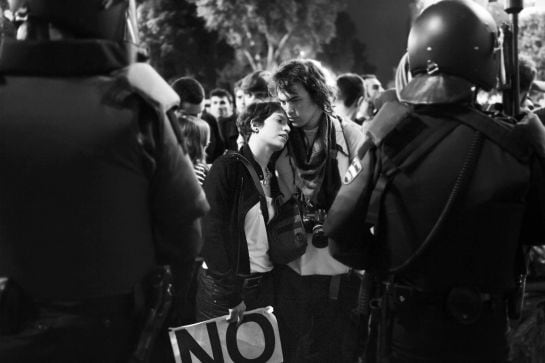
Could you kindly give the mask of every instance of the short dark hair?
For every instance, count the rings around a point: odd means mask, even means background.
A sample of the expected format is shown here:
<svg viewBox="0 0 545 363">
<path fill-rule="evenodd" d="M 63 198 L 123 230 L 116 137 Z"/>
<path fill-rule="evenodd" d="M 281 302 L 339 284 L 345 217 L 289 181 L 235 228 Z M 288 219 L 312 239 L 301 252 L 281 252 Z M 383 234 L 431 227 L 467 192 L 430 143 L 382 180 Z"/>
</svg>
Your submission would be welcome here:
<svg viewBox="0 0 545 363">
<path fill-rule="evenodd" d="M 348 107 L 352 106 L 360 97 L 364 97 L 365 93 L 364 82 L 362 78 L 358 75 L 353 73 L 345 73 L 337 76 L 337 98 L 343 101 L 344 105 Z"/>
<path fill-rule="evenodd" d="M 179 96 L 182 102 L 187 102 L 193 104 L 200 104 L 203 100 L 205 96 L 204 88 L 202 86 L 197 80 L 191 77 L 182 77 L 177 79 L 173 82 L 171 86 Z"/>
<path fill-rule="evenodd" d="M 264 122 L 268 117 L 277 112 L 284 114 L 284 112 L 279 102 L 261 102 L 248 105 L 244 111 L 238 116 L 237 121 L 237 127 L 240 133 L 243 137 L 246 143 L 252 131 L 251 123 L 258 125 L 263 125 Z"/>
<path fill-rule="evenodd" d="M 521 54 L 519 57 L 519 71 L 520 79 L 519 77 L 520 90 L 521 92 L 525 91 L 529 91 L 531 86 L 537 74 L 537 70 L 535 62 L 527 55 Z"/>
<path fill-rule="evenodd" d="M 277 96 L 278 90 L 292 94 L 294 93 L 294 85 L 299 82 L 306 89 L 314 103 L 318 105 L 325 113 L 332 113 L 332 108 L 331 101 L 334 95 L 334 84 L 329 84 L 327 76 L 328 72 L 316 61 L 311 59 L 294 59 L 281 64 L 278 70 L 273 74 L 271 85 L 269 88 L 272 95 Z"/>
<path fill-rule="evenodd" d="M 250 74 L 249 74 L 243 78 L 240 82 L 240 88 L 243 92 L 254 95 L 258 98 L 264 98 L 269 96 L 269 92 L 268 85 L 272 74 L 267 71 L 256 71 Z"/>
<path fill-rule="evenodd" d="M 214 88 L 210 93 L 210 98 L 215 96 L 216 97 L 221 97 L 219 98 L 226 97 L 231 104 L 233 104 L 233 98 L 231 94 L 226 90 L 222 88 Z"/>
</svg>

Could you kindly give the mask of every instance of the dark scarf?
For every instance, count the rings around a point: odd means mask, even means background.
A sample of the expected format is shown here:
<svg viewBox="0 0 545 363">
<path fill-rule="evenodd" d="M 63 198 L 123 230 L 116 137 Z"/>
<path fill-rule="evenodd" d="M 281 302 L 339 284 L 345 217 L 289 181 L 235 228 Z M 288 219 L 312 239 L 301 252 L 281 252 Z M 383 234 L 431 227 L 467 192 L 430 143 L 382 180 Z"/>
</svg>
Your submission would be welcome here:
<svg viewBox="0 0 545 363">
<path fill-rule="evenodd" d="M 328 209 L 340 185 L 340 177 L 338 173 L 337 162 L 336 158 L 337 150 L 335 135 L 335 128 L 330 118 L 325 114 L 321 118 L 319 128 L 311 145 L 306 146 L 305 135 L 304 130 L 297 128 L 293 128 L 288 142 L 288 152 L 294 164 L 295 183 L 298 189 L 303 195 L 305 199 L 320 208 Z"/>
</svg>

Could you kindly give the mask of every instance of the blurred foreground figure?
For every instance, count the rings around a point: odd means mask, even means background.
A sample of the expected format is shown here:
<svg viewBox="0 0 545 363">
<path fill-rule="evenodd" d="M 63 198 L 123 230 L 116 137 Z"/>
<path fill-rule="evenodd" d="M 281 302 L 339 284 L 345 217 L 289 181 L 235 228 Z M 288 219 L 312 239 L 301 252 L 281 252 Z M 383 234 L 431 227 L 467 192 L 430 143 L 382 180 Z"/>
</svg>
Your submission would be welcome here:
<svg viewBox="0 0 545 363">
<path fill-rule="evenodd" d="M 170 120 L 179 97 L 148 65 L 135 63 L 137 34 L 133 1 L 99 1 L 28 0 L 9 2 L 18 23 L 18 40 L 4 39 L 0 51 L 0 272 L 10 279 L 0 304 L 0 362 L 128 362 L 132 356 L 134 361 L 162 361 L 159 356 L 150 357 L 153 340 L 165 345 L 161 352 L 168 358 L 169 352 L 166 327 L 177 323 L 194 258 L 199 248 L 195 221 L 207 211 L 208 205 L 193 173 L 191 163 L 179 144 Z M 158 265 L 169 265 L 156 273 Z M 152 306 L 156 314 L 148 314 Z"/>
<path fill-rule="evenodd" d="M 536 117 L 530 114 L 517 125 L 512 119 L 494 119 L 474 107 L 475 88 L 490 89 L 494 86 L 499 59 L 497 49 L 497 27 L 489 13 L 473 2 L 445 0 L 427 8 L 416 21 L 410 33 L 408 43 L 409 63 L 413 78 L 399 94 L 406 106 L 396 102 L 386 103 L 375 117 L 369 129 L 370 140 L 361 147 L 345 178 L 325 224 L 325 233 L 336 241 L 329 245 L 333 256 L 357 268 L 364 268 L 375 277 L 374 290 L 370 299 L 372 331 L 368 359 L 384 362 L 469 362 L 505 362 L 508 355 L 507 333 L 509 318 L 518 316 L 521 296 L 520 280 L 525 271 L 521 258 L 523 245 L 545 243 L 544 210 L 543 148 L 531 148 L 543 143 L 544 129 Z"/>
</svg>

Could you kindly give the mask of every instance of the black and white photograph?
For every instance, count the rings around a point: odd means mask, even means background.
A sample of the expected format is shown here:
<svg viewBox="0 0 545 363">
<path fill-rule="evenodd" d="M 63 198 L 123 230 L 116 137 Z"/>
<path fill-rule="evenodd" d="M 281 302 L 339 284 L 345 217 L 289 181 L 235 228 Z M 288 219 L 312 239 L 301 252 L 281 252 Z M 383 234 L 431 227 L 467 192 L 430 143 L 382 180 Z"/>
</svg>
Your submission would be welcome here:
<svg viewBox="0 0 545 363">
<path fill-rule="evenodd" d="M 0 0 L 0 363 L 28 363 L 545 363 L 545 0 Z"/>
</svg>

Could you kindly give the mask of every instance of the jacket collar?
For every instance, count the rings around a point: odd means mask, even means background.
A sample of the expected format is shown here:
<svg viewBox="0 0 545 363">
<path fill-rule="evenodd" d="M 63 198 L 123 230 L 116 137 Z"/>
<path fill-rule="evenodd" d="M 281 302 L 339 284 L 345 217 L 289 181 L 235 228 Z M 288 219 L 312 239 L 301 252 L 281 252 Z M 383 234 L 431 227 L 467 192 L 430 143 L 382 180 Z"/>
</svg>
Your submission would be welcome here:
<svg viewBox="0 0 545 363">
<path fill-rule="evenodd" d="M 129 65 L 131 61 L 127 49 L 122 44 L 105 40 L 87 39 L 52 41 L 19 41 L 12 39 L 4 39 L 0 45 L 0 74 L 10 74 L 40 76 L 57 76 L 64 77 L 106 74 Z"/>
</svg>

